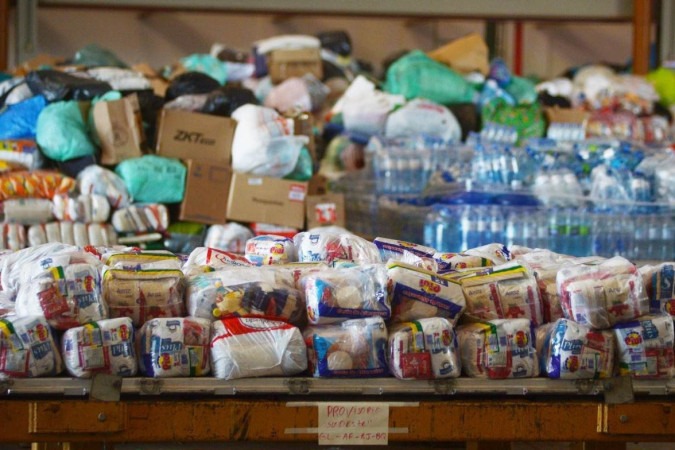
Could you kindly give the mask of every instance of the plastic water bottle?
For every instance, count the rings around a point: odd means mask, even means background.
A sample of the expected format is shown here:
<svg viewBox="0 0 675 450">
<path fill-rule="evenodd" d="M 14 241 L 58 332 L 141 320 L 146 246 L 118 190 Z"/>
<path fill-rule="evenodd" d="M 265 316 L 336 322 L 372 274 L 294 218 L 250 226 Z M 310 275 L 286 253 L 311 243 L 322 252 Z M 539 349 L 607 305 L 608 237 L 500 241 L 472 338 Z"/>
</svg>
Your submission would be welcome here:
<svg viewBox="0 0 675 450">
<path fill-rule="evenodd" d="M 486 243 L 504 243 L 504 233 L 505 229 L 504 218 L 503 214 L 499 207 L 495 206 L 490 206 L 488 215 L 489 218 L 487 234 L 485 239 Z"/>
<path fill-rule="evenodd" d="M 659 260 L 663 261 L 671 261 L 675 260 L 675 217 L 672 215 L 666 215 L 663 220 L 663 226 L 662 239 L 663 243 L 661 249 L 662 249 Z"/>
<path fill-rule="evenodd" d="M 462 245 L 462 236 L 460 220 L 458 212 L 458 207 L 453 205 L 436 204 L 432 206 L 432 210 L 426 217 L 424 228 L 424 245 L 434 248 L 438 251 L 445 252 L 460 252 Z"/>
</svg>

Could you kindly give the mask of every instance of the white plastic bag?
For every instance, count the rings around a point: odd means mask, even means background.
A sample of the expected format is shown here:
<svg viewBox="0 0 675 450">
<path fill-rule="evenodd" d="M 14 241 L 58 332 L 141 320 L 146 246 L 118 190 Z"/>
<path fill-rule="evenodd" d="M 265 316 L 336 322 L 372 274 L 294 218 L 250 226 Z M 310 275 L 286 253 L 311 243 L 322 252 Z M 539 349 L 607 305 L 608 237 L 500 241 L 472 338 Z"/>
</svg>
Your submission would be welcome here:
<svg viewBox="0 0 675 450">
<path fill-rule="evenodd" d="M 271 235 L 255 236 L 246 242 L 245 253 L 245 257 L 253 264 L 257 266 L 279 264 L 285 264 L 296 260 L 294 243 L 292 239 L 281 236 Z"/>
<path fill-rule="evenodd" d="M 122 208 L 127 207 L 130 203 L 130 195 L 124 182 L 116 173 L 97 165 L 92 165 L 87 167 L 77 175 L 77 179 L 79 190 L 82 194 L 98 194 L 106 197 L 113 209 Z"/>
<path fill-rule="evenodd" d="M 636 378 L 658 378 L 671 379 L 675 374 L 675 358 L 674 354 L 675 336 L 672 316 L 665 314 L 643 316 L 634 321 L 617 324 L 613 328 L 617 343 L 617 355 L 618 371 L 620 376 L 632 376 Z"/>
<path fill-rule="evenodd" d="M 440 138 L 445 142 L 460 141 L 462 132 L 459 123 L 452 112 L 447 107 L 428 100 L 419 98 L 411 101 L 389 114 L 387 119 L 384 133 L 387 138 L 422 135 Z"/>
<path fill-rule="evenodd" d="M 323 262 L 332 263 L 338 261 L 347 261 L 360 264 L 379 263 L 381 259 L 379 251 L 375 244 L 340 228 L 334 227 L 320 227 L 296 234 L 293 239 L 296 249 L 298 261 L 303 262 Z"/>
<path fill-rule="evenodd" d="M 53 337 L 52 332 L 45 318 L 40 316 L 29 316 L 21 317 L 13 316 L 5 318 L 0 318 L 0 373 L 14 377 L 28 377 L 55 376 L 62 372 L 63 366 L 61 355 Z"/>
<path fill-rule="evenodd" d="M 208 229 L 204 244 L 205 247 L 209 247 L 234 253 L 244 253 L 247 240 L 254 237 L 253 232 L 248 228 L 235 222 L 231 222 L 223 225 L 213 225 Z"/>
</svg>

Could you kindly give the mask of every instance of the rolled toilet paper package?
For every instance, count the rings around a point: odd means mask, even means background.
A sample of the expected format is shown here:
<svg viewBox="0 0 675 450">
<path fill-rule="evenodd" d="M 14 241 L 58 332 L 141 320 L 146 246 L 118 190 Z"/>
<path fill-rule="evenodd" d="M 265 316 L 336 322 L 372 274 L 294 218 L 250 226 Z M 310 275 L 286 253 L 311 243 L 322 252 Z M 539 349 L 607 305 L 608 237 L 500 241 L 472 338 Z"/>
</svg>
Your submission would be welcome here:
<svg viewBox="0 0 675 450">
<path fill-rule="evenodd" d="M 649 303 L 643 283 L 642 277 L 635 266 L 629 261 L 620 257 L 614 257 L 596 265 L 575 265 L 563 268 L 557 274 L 556 281 L 565 317 L 582 324 L 587 324 L 598 329 L 606 329 L 618 323 L 629 321 L 637 318 L 649 312 Z"/>
<path fill-rule="evenodd" d="M 637 378 L 660 378 L 669 379 L 675 375 L 675 358 L 674 354 L 675 336 L 672 317 L 666 313 L 658 315 L 645 315 L 633 321 L 616 324 L 613 329 L 616 338 L 618 371 L 620 376 L 631 376 Z"/>
<path fill-rule="evenodd" d="M 459 377 L 461 373 L 461 362 L 454 327 L 447 319 L 436 317 L 396 324 L 389 331 L 389 369 L 394 376 L 400 379 L 434 379 Z"/>
<path fill-rule="evenodd" d="M 125 317 L 131 318 L 135 327 L 139 328 L 148 320 L 156 318 L 184 316 L 185 312 L 183 296 L 185 289 L 185 281 L 182 271 L 176 269 L 152 270 L 105 269 L 103 275 L 103 295 L 109 310 L 110 318 Z"/>
<path fill-rule="evenodd" d="M 211 320 L 254 315 L 289 322 L 296 325 L 303 325 L 306 321 L 305 305 L 301 291 L 295 290 L 293 278 L 290 272 L 276 270 L 272 267 L 234 267 L 230 269 L 190 276 L 187 281 L 186 305 L 189 315 Z"/>
<path fill-rule="evenodd" d="M 530 321 L 526 319 L 499 319 L 489 321 L 472 323 L 458 326 L 456 330 L 459 344 L 462 368 L 465 374 L 471 377 L 496 379 L 537 377 L 539 373 L 538 359 L 534 345 L 534 335 Z"/>
<path fill-rule="evenodd" d="M 6 200 L 2 203 L 2 207 L 5 223 L 11 223 L 28 225 L 49 222 L 53 217 L 52 210 L 53 202 L 47 199 L 29 198 L 24 199 L 10 199 Z"/>
<path fill-rule="evenodd" d="M 54 376 L 60 374 L 64 368 L 60 352 L 49 325 L 43 316 L 11 316 L 0 319 L 0 374 L 12 377 L 35 377 Z"/>
<path fill-rule="evenodd" d="M 294 241 L 286 237 L 271 235 L 264 235 L 262 236 L 257 236 L 248 240 L 245 247 L 245 257 L 253 264 L 257 266 L 277 264 L 284 264 L 296 261 Z"/>
<path fill-rule="evenodd" d="M 85 223 L 99 223 L 106 222 L 110 214 L 111 208 L 107 198 L 104 196 L 96 194 L 82 194 L 75 198 L 65 195 L 58 195 L 53 198 L 53 212 L 55 217 L 61 221 L 71 221 Z"/>
<path fill-rule="evenodd" d="M 71 375 L 78 378 L 89 378 L 95 374 L 102 373 L 125 377 L 135 376 L 138 368 L 134 345 L 134 329 L 131 319 L 125 317 L 91 322 L 80 327 L 72 328 L 66 331 L 62 338 L 63 356 L 66 368 Z"/>
<path fill-rule="evenodd" d="M 0 248 L 10 250 L 20 250 L 26 248 L 26 231 L 24 226 L 20 224 L 5 223 L 0 225 Z"/>
<path fill-rule="evenodd" d="M 44 270 L 39 271 L 22 283 L 17 294 L 16 311 L 18 315 L 44 315 L 50 325 L 58 330 L 65 330 L 91 322 L 108 318 L 108 308 L 102 293 L 101 276 L 98 265 L 86 263 L 72 263 L 65 265 L 56 265 Z"/>
<path fill-rule="evenodd" d="M 382 264 L 366 264 L 357 266 L 342 268 L 330 268 L 310 273 L 301 278 L 300 282 L 305 296 L 308 320 L 312 324 L 328 324 L 356 318 L 373 317 L 377 316 L 387 320 L 391 317 L 391 308 L 387 294 L 387 281 L 386 266 Z"/>
<path fill-rule="evenodd" d="M 664 262 L 653 266 L 651 265 L 642 266 L 639 270 L 642 276 L 645 289 L 649 300 L 650 310 L 651 314 L 657 314 L 663 312 L 675 317 L 675 262 Z"/>
<path fill-rule="evenodd" d="M 211 322 L 204 319 L 186 317 L 188 318 L 158 318 L 150 320 L 143 325 L 137 336 L 137 346 L 139 358 L 139 368 L 143 374 L 153 377 L 187 377 L 208 375 L 211 369 L 209 353 Z"/>
<path fill-rule="evenodd" d="M 319 228 L 296 234 L 293 239 L 295 244 L 298 261 L 303 262 L 323 262 L 332 263 L 336 261 L 349 261 L 360 264 L 377 263 L 381 261 L 379 250 L 373 243 L 346 231 L 329 227 Z"/>
<path fill-rule="evenodd" d="M 542 371 L 550 378 L 557 379 L 602 379 L 614 376 L 616 340 L 611 330 L 600 330 L 594 329 L 588 325 L 582 324 L 563 318 L 549 324 L 539 327 L 536 332 L 537 351 L 541 362 Z"/>
<path fill-rule="evenodd" d="M 466 304 L 465 314 L 473 319 L 482 320 L 526 318 L 530 320 L 535 327 L 543 323 L 543 312 L 536 279 L 526 268 L 518 264 L 512 262 L 499 266 L 489 267 L 482 271 L 469 273 L 467 276 L 459 278 L 465 296 Z"/>
<path fill-rule="evenodd" d="M 440 277 L 433 273 L 399 262 L 390 262 L 387 266 L 388 286 L 387 291 L 392 307 L 392 322 L 405 322 L 432 317 L 442 317 L 448 319 L 452 325 L 456 324 L 466 306 L 464 295 L 460 284 Z"/>
<path fill-rule="evenodd" d="M 140 204 L 135 204 L 115 211 L 112 215 L 111 223 L 116 231 L 122 233 L 141 233 L 157 231 L 165 231 L 169 225 L 169 214 L 166 206 L 158 203 L 144 203 Z"/>
<path fill-rule="evenodd" d="M 274 376 L 291 376 L 302 372 L 307 369 L 307 349 L 300 330 L 296 327 L 282 321 L 275 321 L 259 318 L 231 318 L 217 321 L 212 324 L 211 353 L 211 359 L 214 377 L 228 380 L 249 377 Z"/>
<path fill-rule="evenodd" d="M 332 325 L 311 326 L 306 329 L 303 334 L 308 351 L 308 361 L 310 370 L 314 377 L 381 377 L 389 374 L 386 358 L 387 348 L 387 329 L 383 319 L 379 317 L 347 320 L 338 324 Z"/>
</svg>

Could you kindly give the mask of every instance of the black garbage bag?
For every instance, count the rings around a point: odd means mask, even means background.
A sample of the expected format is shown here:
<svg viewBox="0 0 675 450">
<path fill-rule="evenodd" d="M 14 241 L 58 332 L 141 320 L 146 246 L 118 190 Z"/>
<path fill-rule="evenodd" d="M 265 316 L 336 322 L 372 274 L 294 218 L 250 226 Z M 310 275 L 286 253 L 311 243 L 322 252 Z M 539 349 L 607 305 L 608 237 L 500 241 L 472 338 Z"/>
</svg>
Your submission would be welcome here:
<svg viewBox="0 0 675 450">
<path fill-rule="evenodd" d="M 227 117 L 231 116 L 232 112 L 241 106 L 247 104 L 259 104 L 258 100 L 250 89 L 234 86 L 224 86 L 210 93 L 201 111 L 203 113 Z"/>
<path fill-rule="evenodd" d="M 168 102 L 183 95 L 194 94 L 207 94 L 221 87 L 220 83 L 212 77 L 200 72 L 191 71 L 180 74 L 173 79 L 167 89 L 165 95 L 165 101 Z"/>
<path fill-rule="evenodd" d="M 122 92 L 124 96 L 136 94 L 138 99 L 143 128 L 146 140 L 145 144 L 149 148 L 155 148 L 155 143 L 159 113 L 164 105 L 164 97 L 156 95 L 152 89 L 144 89 L 142 90 L 126 90 Z"/>
<path fill-rule="evenodd" d="M 317 36 L 320 42 L 322 48 L 324 48 L 342 56 L 349 56 L 352 52 L 352 45 L 350 37 L 347 31 L 337 30 L 335 31 L 330 31 L 320 32 Z"/>
<path fill-rule="evenodd" d="M 60 71 L 47 69 L 45 70 L 39 70 L 30 72 L 26 77 L 26 81 L 31 91 L 36 95 L 43 95 L 50 102 L 66 100 L 86 101 L 101 96 L 113 88 L 107 83 L 91 78 L 86 78 L 72 75 Z"/>
</svg>

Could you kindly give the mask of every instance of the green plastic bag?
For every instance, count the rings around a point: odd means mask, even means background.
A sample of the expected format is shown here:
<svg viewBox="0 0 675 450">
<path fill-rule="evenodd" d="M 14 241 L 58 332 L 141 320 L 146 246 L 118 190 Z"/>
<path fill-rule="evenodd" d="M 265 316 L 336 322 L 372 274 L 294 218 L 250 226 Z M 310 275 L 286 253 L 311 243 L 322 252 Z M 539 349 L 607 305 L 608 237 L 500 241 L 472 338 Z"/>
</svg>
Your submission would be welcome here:
<svg viewBox="0 0 675 450">
<path fill-rule="evenodd" d="M 283 178 L 288 180 L 303 181 L 308 181 L 311 179 L 313 172 L 313 163 L 312 158 L 307 148 L 303 146 L 298 157 L 296 164 L 292 172 Z"/>
<path fill-rule="evenodd" d="M 122 61 L 111 51 L 101 47 L 96 44 L 90 44 L 77 51 L 73 59 L 73 63 L 77 65 L 83 65 L 90 68 L 97 67 L 114 67 L 127 68 L 128 66 Z"/>
<path fill-rule="evenodd" d="M 227 80 L 227 67 L 225 63 L 210 55 L 206 54 L 193 54 L 180 59 L 180 63 L 185 67 L 187 71 L 191 71 L 200 72 L 210 76 L 216 80 L 223 86 Z"/>
<path fill-rule="evenodd" d="M 510 105 L 500 97 L 483 106 L 481 113 L 483 126 L 489 123 L 493 123 L 514 127 L 518 134 L 518 142 L 534 137 L 541 137 L 545 135 L 546 126 L 542 109 L 539 103 L 514 105 Z"/>
<path fill-rule="evenodd" d="M 511 76 L 511 82 L 504 88 L 506 92 L 513 96 L 517 104 L 527 104 L 534 103 L 539 99 L 533 82 L 526 78 Z"/>
<path fill-rule="evenodd" d="M 424 53 L 418 50 L 414 50 L 396 61 L 390 66 L 387 72 L 383 90 L 390 93 L 403 95 L 407 100 L 418 98 L 425 98 L 444 105 L 451 104 L 473 102 L 477 94 L 470 83 L 449 67 L 430 58 Z"/>
<path fill-rule="evenodd" d="M 674 104 L 675 104 L 675 70 L 662 67 L 648 74 L 646 78 L 654 87 L 660 98 L 660 103 L 667 108 Z"/>
<path fill-rule="evenodd" d="M 75 101 L 62 101 L 49 104 L 43 109 L 37 119 L 36 132 L 36 140 L 43 153 L 49 158 L 56 161 L 62 162 L 81 157 L 95 155 L 97 148 L 91 140 L 88 131 L 79 103 Z"/>
<path fill-rule="evenodd" d="M 163 157 L 155 155 L 146 155 L 141 157 L 124 160 L 115 168 L 115 172 L 122 178 L 134 202 L 145 203 L 175 203 L 183 201 L 187 168 L 177 159 Z"/>
</svg>

